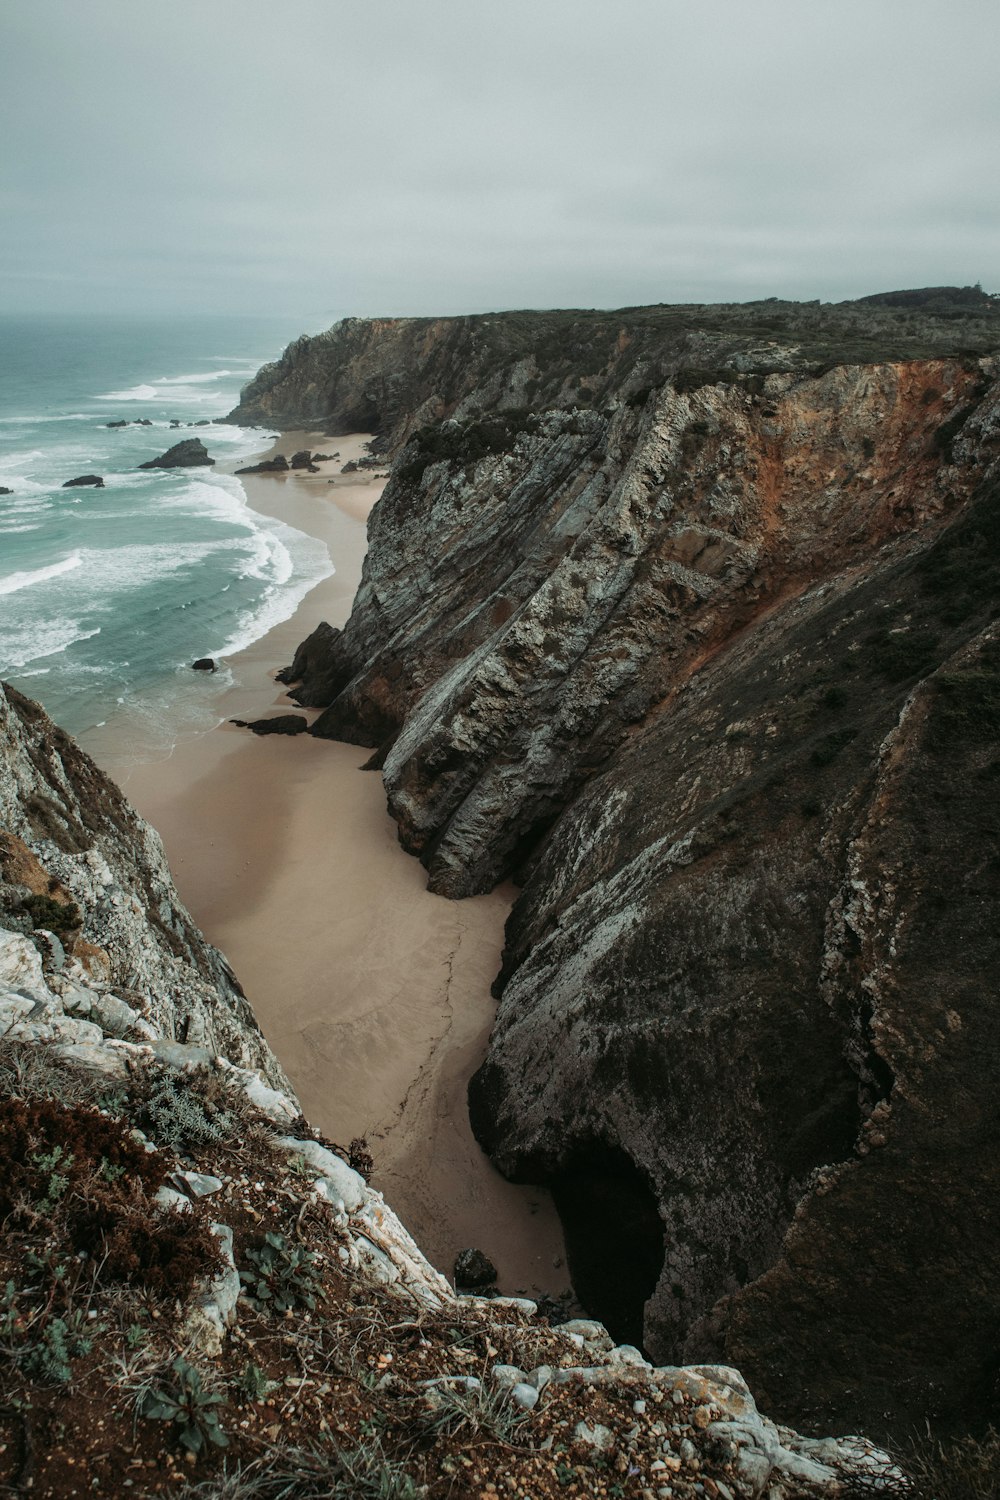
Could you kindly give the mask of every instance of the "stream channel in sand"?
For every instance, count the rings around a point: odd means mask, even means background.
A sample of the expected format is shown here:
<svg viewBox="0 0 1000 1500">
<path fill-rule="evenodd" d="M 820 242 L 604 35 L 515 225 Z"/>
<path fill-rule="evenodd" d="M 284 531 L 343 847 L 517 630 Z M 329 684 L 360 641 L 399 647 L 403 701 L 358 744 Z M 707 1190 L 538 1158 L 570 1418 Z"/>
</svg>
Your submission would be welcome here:
<svg viewBox="0 0 1000 1500">
<path fill-rule="evenodd" d="M 206 936 L 227 955 L 309 1118 L 325 1135 L 342 1143 L 364 1135 L 376 1163 L 373 1179 L 434 1264 L 450 1275 L 456 1253 L 469 1245 L 483 1249 L 498 1267 L 501 1291 L 560 1294 L 569 1288 L 561 1227 L 547 1191 L 510 1184 L 495 1171 L 472 1137 L 466 1106 L 466 1082 L 484 1056 L 495 1007 L 489 988 L 499 966 L 511 888 L 456 903 L 428 893 L 422 866 L 399 847 L 378 774 L 359 770 L 371 751 L 307 736 L 259 738 L 229 725 L 180 741 L 166 757 L 153 758 L 111 721 L 80 741 L 161 834 L 179 893 Z M 366 549 L 366 518 L 384 483 L 363 472 L 342 476 L 341 465 L 362 454 L 365 435 L 332 438 L 312 433 L 286 433 L 273 451 L 338 450 L 340 458 L 309 473 L 242 477 L 250 506 L 325 541 L 337 572 L 309 593 L 294 616 L 227 663 L 235 679 L 219 711 L 251 720 L 290 706 L 274 675 L 321 619 L 341 627 L 350 612 Z"/>
</svg>

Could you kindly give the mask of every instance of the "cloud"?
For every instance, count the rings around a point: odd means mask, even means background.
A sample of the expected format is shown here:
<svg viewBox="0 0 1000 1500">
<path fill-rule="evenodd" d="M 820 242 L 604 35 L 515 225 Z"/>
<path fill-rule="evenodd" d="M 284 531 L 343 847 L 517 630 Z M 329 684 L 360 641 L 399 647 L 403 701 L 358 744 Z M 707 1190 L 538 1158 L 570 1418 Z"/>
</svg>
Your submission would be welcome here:
<svg viewBox="0 0 1000 1500">
<path fill-rule="evenodd" d="M 948 9 L 919 0 L 698 0 L 508 0 L 502 9 L 455 0 L 284 0 L 177 0 L 169 7 L 136 7 L 131 0 L 42 0 L 12 10 L 0 70 L 0 122 L 6 144 L 2 172 L 9 304 L 304 313 L 317 306 L 372 313 L 787 295 L 839 298 L 894 285 L 975 280 L 1000 289 L 1000 209 L 992 184 L 999 140 L 993 80 L 1000 16 L 995 4 L 964 0 Z"/>
</svg>

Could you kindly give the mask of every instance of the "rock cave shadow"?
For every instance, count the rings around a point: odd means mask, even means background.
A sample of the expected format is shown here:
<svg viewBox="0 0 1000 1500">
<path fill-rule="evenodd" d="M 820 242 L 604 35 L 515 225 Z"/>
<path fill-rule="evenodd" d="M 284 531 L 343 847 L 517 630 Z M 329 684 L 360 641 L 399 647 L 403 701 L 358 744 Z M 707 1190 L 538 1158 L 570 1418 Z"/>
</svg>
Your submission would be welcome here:
<svg viewBox="0 0 1000 1500">
<path fill-rule="evenodd" d="M 664 1226 L 657 1209 L 656 1199 L 646 1176 L 620 1147 L 596 1143 L 578 1147 L 548 1182 L 563 1227 L 569 1270 L 576 1296 L 590 1315 L 604 1323 L 617 1342 L 643 1347 L 644 1306 L 655 1290 L 664 1262 Z"/>
</svg>

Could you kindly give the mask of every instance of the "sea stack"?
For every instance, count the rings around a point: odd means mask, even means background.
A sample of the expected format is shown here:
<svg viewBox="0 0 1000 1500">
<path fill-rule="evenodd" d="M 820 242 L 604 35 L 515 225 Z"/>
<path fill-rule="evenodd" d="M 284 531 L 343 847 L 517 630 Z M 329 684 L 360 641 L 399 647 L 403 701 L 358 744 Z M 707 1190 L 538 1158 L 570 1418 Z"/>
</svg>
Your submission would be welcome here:
<svg viewBox="0 0 1000 1500">
<path fill-rule="evenodd" d="M 214 465 L 215 460 L 210 457 L 201 439 L 187 439 L 175 445 L 158 458 L 139 464 L 138 469 L 168 469 L 172 468 L 206 466 Z"/>
</svg>

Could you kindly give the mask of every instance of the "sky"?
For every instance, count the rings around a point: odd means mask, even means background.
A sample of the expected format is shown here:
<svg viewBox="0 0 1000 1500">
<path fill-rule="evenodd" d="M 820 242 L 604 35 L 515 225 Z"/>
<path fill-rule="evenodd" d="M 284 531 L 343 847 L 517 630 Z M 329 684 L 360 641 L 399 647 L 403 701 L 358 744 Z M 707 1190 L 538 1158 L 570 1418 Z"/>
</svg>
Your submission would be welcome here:
<svg viewBox="0 0 1000 1500">
<path fill-rule="evenodd" d="M 1000 4 L 988 0 L 464 0 L 4 0 L 0 40 L 0 311 L 275 314 L 322 326 L 340 315 L 428 315 L 522 307 L 597 307 L 786 296 L 831 301 L 895 287 L 976 283 L 1000 292 Z"/>
</svg>

